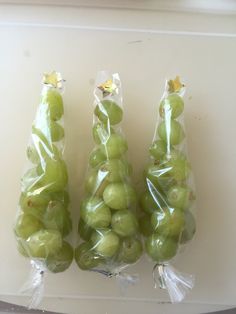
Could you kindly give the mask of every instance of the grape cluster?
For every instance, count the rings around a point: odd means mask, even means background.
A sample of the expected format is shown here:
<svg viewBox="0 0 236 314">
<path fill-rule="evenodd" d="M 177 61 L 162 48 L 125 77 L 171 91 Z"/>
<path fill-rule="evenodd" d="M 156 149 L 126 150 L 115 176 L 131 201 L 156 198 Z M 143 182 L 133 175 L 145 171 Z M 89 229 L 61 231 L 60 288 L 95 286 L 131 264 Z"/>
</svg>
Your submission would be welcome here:
<svg viewBox="0 0 236 314">
<path fill-rule="evenodd" d="M 56 88 L 45 86 L 43 90 L 41 100 L 36 117 L 35 121 L 32 127 L 32 140 L 27 149 L 27 155 L 32 167 L 22 176 L 22 190 L 19 203 L 20 209 L 14 228 L 17 239 L 18 249 L 21 254 L 27 257 L 44 260 L 47 268 L 52 272 L 61 272 L 69 267 L 73 259 L 73 250 L 71 246 L 64 238 L 71 232 L 72 226 L 70 215 L 68 210 L 69 200 L 69 196 L 66 189 L 68 180 L 66 164 L 62 158 L 63 145 L 61 141 L 64 137 L 64 129 L 60 122 L 64 112 L 62 96 Z"/>
<path fill-rule="evenodd" d="M 159 263 L 168 261 L 176 255 L 179 245 L 187 242 L 192 239 L 195 232 L 195 220 L 191 211 L 192 204 L 195 198 L 194 193 L 189 184 L 189 179 L 191 172 L 191 168 L 186 156 L 181 148 L 181 144 L 185 137 L 185 132 L 180 122 L 176 120 L 182 115 L 184 108 L 184 103 L 182 97 L 176 92 L 166 94 L 162 100 L 159 107 L 159 113 L 161 120 L 158 125 L 156 138 L 149 149 L 151 160 L 144 172 L 146 189 L 141 198 L 140 202 L 142 210 L 142 214 L 140 218 L 140 230 L 145 238 L 145 248 L 148 255 L 155 261 Z"/>
<path fill-rule="evenodd" d="M 85 241 L 75 249 L 75 259 L 78 265 L 81 269 L 86 270 L 101 266 L 128 264 L 136 262 L 142 254 L 142 245 L 138 235 L 139 230 L 138 223 L 134 210 L 136 203 L 136 194 L 133 188 L 130 184 L 130 177 L 132 170 L 131 166 L 127 161 L 124 155 L 128 148 L 126 140 L 115 127 L 121 122 L 123 116 L 123 112 L 120 106 L 114 100 L 104 98 L 96 104 L 94 112 L 96 118 L 96 122 L 92 131 L 94 140 L 97 145 L 90 155 L 89 160 L 89 170 L 85 184 L 85 190 L 86 194 L 81 204 L 80 211 L 80 218 L 78 226 L 78 231 L 80 238 Z"/>
</svg>

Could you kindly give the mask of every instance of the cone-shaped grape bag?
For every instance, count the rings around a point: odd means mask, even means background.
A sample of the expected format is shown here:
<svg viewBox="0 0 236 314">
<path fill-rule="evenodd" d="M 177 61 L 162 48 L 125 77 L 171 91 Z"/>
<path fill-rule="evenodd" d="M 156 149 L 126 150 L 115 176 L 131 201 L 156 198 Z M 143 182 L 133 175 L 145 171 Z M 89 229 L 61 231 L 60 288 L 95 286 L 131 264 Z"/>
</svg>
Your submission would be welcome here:
<svg viewBox="0 0 236 314">
<path fill-rule="evenodd" d="M 145 238 L 145 249 L 148 256 L 156 263 L 153 270 L 154 281 L 158 275 L 160 287 L 168 290 L 170 296 L 171 302 L 180 302 L 184 298 L 187 291 L 193 287 L 194 277 L 190 275 L 178 273 L 169 263 L 175 257 L 180 247 L 192 239 L 195 232 L 195 219 L 193 213 L 195 202 L 195 195 L 191 167 L 187 157 L 187 152 L 183 118 L 184 104 L 183 97 L 185 90 L 184 85 L 180 83 L 178 76 L 176 79 L 167 81 L 164 94 L 159 105 L 159 117 L 153 141 L 149 149 L 150 161 L 144 172 L 145 182 L 145 190 L 141 197 L 141 202 L 142 214 L 140 218 L 141 230 Z"/>
<path fill-rule="evenodd" d="M 29 292 L 32 296 L 30 307 L 37 307 L 43 296 L 44 280 L 45 274 L 49 271 L 53 273 L 62 272 L 69 267 L 73 259 L 73 250 L 67 239 L 72 227 L 70 215 L 68 210 L 69 200 L 67 189 L 68 178 L 66 165 L 63 159 L 64 143 L 64 138 L 63 117 L 64 111 L 63 102 L 61 94 L 63 81 L 60 74 L 56 72 L 44 75 L 44 80 L 40 103 L 32 127 L 32 131 L 27 151 L 28 162 L 27 169 L 21 180 L 21 193 L 19 203 L 19 208 L 14 227 L 19 252 L 24 256 L 30 259 L 32 267 L 32 273 L 30 279 L 23 288 L 24 292 Z"/>
<path fill-rule="evenodd" d="M 80 269 L 97 271 L 110 277 L 115 276 L 121 278 L 126 277 L 120 272 L 130 264 L 135 263 L 140 257 L 142 253 L 142 246 L 139 235 L 138 221 L 136 215 L 136 205 L 137 197 L 135 191 L 130 182 L 130 177 L 132 170 L 131 166 L 128 162 L 125 154 L 128 149 L 126 138 L 122 135 L 120 126 L 123 116 L 121 85 L 118 73 L 110 75 L 107 71 L 98 72 L 94 94 L 95 99 L 94 104 L 94 118 L 92 131 L 95 147 L 90 155 L 88 171 L 85 182 L 85 194 L 81 203 L 80 210 L 80 217 L 78 226 L 79 240 L 79 244 L 75 251 L 75 259 Z M 125 280 L 132 282 L 133 278 L 127 275 Z"/>
</svg>

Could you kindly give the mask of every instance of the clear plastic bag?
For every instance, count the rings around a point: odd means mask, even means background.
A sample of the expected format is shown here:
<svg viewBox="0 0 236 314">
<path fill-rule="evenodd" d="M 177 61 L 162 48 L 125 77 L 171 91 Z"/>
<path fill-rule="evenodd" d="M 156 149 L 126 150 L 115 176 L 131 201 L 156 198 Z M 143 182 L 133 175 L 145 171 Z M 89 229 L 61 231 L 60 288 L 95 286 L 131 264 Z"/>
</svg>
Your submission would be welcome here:
<svg viewBox="0 0 236 314">
<path fill-rule="evenodd" d="M 80 217 L 78 226 L 79 244 L 75 251 L 75 259 L 80 269 L 85 270 L 95 271 L 110 277 L 117 277 L 124 287 L 127 283 L 133 284 L 138 279 L 123 272 L 126 267 L 138 261 L 142 253 L 142 244 L 139 235 L 138 221 L 136 213 L 137 196 L 134 189 L 131 184 L 130 177 L 132 172 L 132 168 L 127 159 L 125 154 L 128 149 L 127 142 L 121 131 L 120 125 L 123 115 L 121 84 L 120 79 L 118 74 L 111 75 L 107 72 L 103 71 L 98 73 L 94 95 L 95 99 L 94 103 L 93 138 L 96 144 L 89 158 L 89 166 L 85 181 L 85 194 L 80 207 Z"/>
<path fill-rule="evenodd" d="M 184 105 L 183 97 L 185 92 L 185 86 L 177 79 L 167 81 L 165 91 L 159 105 L 159 117 L 155 132 L 153 141 L 149 149 L 150 160 L 144 172 L 145 184 L 145 190 L 141 197 L 140 201 L 142 212 L 140 218 L 140 227 L 145 240 L 145 249 L 147 254 L 156 264 L 153 269 L 153 274 L 155 282 L 159 281 L 159 286 L 164 289 L 167 289 L 172 303 L 182 301 L 188 291 L 193 287 L 194 281 L 194 277 L 190 275 L 180 273 L 171 266 L 170 262 L 176 255 L 180 247 L 184 245 L 193 238 L 196 228 L 194 215 L 195 197 L 193 178 L 190 164 L 187 157 L 187 152 L 183 117 Z"/>
<path fill-rule="evenodd" d="M 47 271 L 54 273 L 62 272 L 69 267 L 73 259 L 73 249 L 67 240 L 72 228 L 72 224 L 68 208 L 69 204 L 69 195 L 67 189 L 68 177 L 66 164 L 63 159 L 64 145 L 64 134 L 63 119 L 64 109 L 62 95 L 63 81 L 60 74 L 55 71 L 50 74 L 45 74 L 42 92 L 39 106 L 32 127 L 32 131 L 29 144 L 27 150 L 27 158 L 28 160 L 27 169 L 21 179 L 21 193 L 19 203 L 19 208 L 14 227 L 14 232 L 16 237 L 18 249 L 21 254 L 30 259 L 32 268 L 31 274 L 28 281 L 22 289 L 22 292 L 30 293 L 32 297 L 29 307 L 36 308 L 39 304 L 43 296 L 44 280 Z"/>
</svg>

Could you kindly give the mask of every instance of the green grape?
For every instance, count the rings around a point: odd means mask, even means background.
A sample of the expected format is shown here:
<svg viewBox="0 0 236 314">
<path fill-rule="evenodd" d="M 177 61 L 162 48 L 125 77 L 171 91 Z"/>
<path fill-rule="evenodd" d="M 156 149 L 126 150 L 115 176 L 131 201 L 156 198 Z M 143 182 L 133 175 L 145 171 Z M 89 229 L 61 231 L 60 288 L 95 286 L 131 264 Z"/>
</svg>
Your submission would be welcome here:
<svg viewBox="0 0 236 314">
<path fill-rule="evenodd" d="M 114 134 L 115 132 L 113 128 L 108 124 L 106 124 L 98 122 L 94 125 L 92 130 L 93 138 L 95 142 L 95 143 L 99 144 L 104 143 L 106 143 L 111 134 Z"/>
<path fill-rule="evenodd" d="M 186 209 L 190 205 L 193 195 L 193 191 L 192 193 L 191 189 L 186 186 L 180 186 L 176 185 L 172 187 L 171 187 L 169 191 L 167 193 L 167 198 L 168 202 L 171 206 L 180 208 L 181 209 Z"/>
<path fill-rule="evenodd" d="M 134 190 L 129 184 L 125 183 L 110 183 L 105 189 L 103 193 L 103 197 L 104 201 L 110 208 L 119 210 L 128 208 L 134 204 L 135 204 L 136 200 L 136 194 Z"/>
<path fill-rule="evenodd" d="M 102 144 L 102 150 L 108 159 L 118 158 L 120 157 L 127 151 L 128 147 L 126 140 L 121 135 L 117 134 L 112 134 L 109 138 L 105 144 Z"/>
<path fill-rule="evenodd" d="M 34 164 L 37 164 L 41 162 L 41 160 L 45 160 L 46 158 L 59 159 L 62 157 L 60 152 L 56 146 L 53 143 L 51 147 L 46 146 L 40 142 L 37 144 L 37 148 L 36 150 L 35 146 L 29 146 L 27 149 L 27 156 L 30 161 Z"/>
<path fill-rule="evenodd" d="M 168 169 L 169 169 L 169 174 L 173 179 L 177 181 L 181 181 L 187 179 L 189 175 L 191 170 L 189 162 L 185 159 L 181 158 L 177 158 L 175 159 L 170 159 L 167 163 L 166 161 L 165 168 Z"/>
<path fill-rule="evenodd" d="M 158 234 L 153 234 L 153 235 L 147 238 L 145 244 L 146 251 L 149 256 L 155 261 L 161 263 L 159 262 L 164 262 L 169 260 L 175 256 L 177 252 L 178 246 L 177 242 L 173 239 L 164 237 Z"/>
<path fill-rule="evenodd" d="M 56 89 L 48 89 L 42 96 L 41 103 L 48 106 L 49 115 L 52 120 L 59 120 L 62 116 L 64 112 L 62 96 L 61 95 Z"/>
<path fill-rule="evenodd" d="M 50 127 L 49 128 L 51 136 L 51 140 L 54 142 L 60 141 L 64 136 L 64 130 L 62 126 L 56 122 L 55 121 L 51 121 L 50 123 Z"/>
<path fill-rule="evenodd" d="M 196 231 L 196 224 L 195 219 L 193 215 L 190 211 L 187 210 L 185 213 L 185 226 L 182 233 L 180 241 L 181 244 L 185 244 L 186 243 L 192 239 Z"/>
<path fill-rule="evenodd" d="M 72 228 L 72 224 L 70 216 L 70 214 L 66 209 L 62 203 L 58 201 L 50 201 L 47 209 L 45 213 L 43 218 L 43 222 L 46 228 L 49 229 L 53 230 L 57 230 L 61 233 L 64 238 L 66 236 L 71 232 Z"/>
<path fill-rule="evenodd" d="M 23 213 L 18 216 L 14 229 L 17 236 L 21 238 L 26 239 L 33 234 L 43 228 L 42 222 L 33 216 L 32 215 Z"/>
<path fill-rule="evenodd" d="M 176 145 L 181 143 L 185 136 L 184 130 L 179 122 L 174 120 L 171 120 L 169 124 L 164 121 L 161 122 L 158 127 L 158 133 L 161 139 L 167 143 L 170 143 L 170 145 Z"/>
<path fill-rule="evenodd" d="M 34 125 L 32 127 L 32 139 L 35 145 L 40 145 L 36 143 L 41 143 L 41 147 L 45 147 L 45 150 L 49 150 L 50 152 L 52 145 L 51 141 L 51 137 L 50 135 L 48 126 L 47 125 L 46 129 L 44 125 L 42 129 L 40 129 Z M 45 133 L 46 130 L 46 135 Z"/>
<path fill-rule="evenodd" d="M 17 239 L 17 249 L 20 254 L 25 257 L 29 257 L 27 246 L 24 240 L 23 242 L 20 238 L 18 241 Z"/>
<path fill-rule="evenodd" d="M 123 112 L 121 108 L 113 101 L 109 100 L 104 100 L 97 104 L 97 105 L 94 111 L 95 115 L 97 116 L 100 121 L 105 122 L 110 121 L 108 122 L 112 125 L 118 124 L 120 122 L 121 122 L 123 116 Z"/>
<path fill-rule="evenodd" d="M 127 165 L 122 160 L 116 159 L 111 159 L 102 164 L 99 168 L 99 174 L 106 178 L 107 181 L 112 182 L 117 182 L 125 180 L 126 177 L 129 176 Z"/>
<path fill-rule="evenodd" d="M 88 270 L 96 267 L 103 262 L 103 260 L 93 249 L 90 243 L 86 242 L 85 242 L 81 244 L 75 249 L 74 256 L 75 254 L 75 260 L 79 268 L 83 270 Z"/>
<path fill-rule="evenodd" d="M 174 93 L 175 94 L 171 94 L 166 97 L 161 101 L 159 109 L 160 116 L 163 118 L 166 116 L 168 117 L 169 116 L 173 119 L 177 118 L 183 112 L 184 108 L 184 103 L 182 99 L 178 94 Z"/>
<path fill-rule="evenodd" d="M 146 182 L 148 185 L 149 186 L 150 185 L 149 180 L 157 190 L 163 190 L 165 191 L 169 189 L 172 185 L 176 184 L 176 182 L 173 177 L 172 177 L 170 172 L 171 168 L 171 166 L 168 167 L 167 165 L 163 164 L 161 165 L 151 165 L 147 168 L 145 173 L 144 174 L 146 177 Z"/>
<path fill-rule="evenodd" d="M 70 200 L 69 193 L 65 190 L 61 190 L 63 191 L 53 192 L 55 193 L 50 193 L 51 200 L 54 200 L 62 202 L 64 204 L 65 208 L 67 208 L 70 202 Z"/>
<path fill-rule="evenodd" d="M 139 229 L 142 235 L 146 237 L 150 236 L 154 231 L 151 223 L 151 219 L 150 215 L 146 214 L 142 215 L 139 219 Z"/>
<path fill-rule="evenodd" d="M 141 197 L 141 206 L 144 211 L 148 214 L 152 214 L 155 211 L 161 208 L 162 208 L 163 204 L 162 200 L 160 198 L 156 197 L 154 201 L 154 199 L 152 195 L 151 195 L 149 191 L 147 191 L 143 193 Z"/>
<path fill-rule="evenodd" d="M 87 199 L 82 202 L 80 211 L 81 217 L 87 225 L 93 228 L 104 228 L 109 226 L 111 221 L 111 212 L 108 206 L 104 203 L 102 199 L 97 197 L 93 197 L 88 199 Z"/>
<path fill-rule="evenodd" d="M 98 172 L 96 170 L 92 169 L 93 170 L 90 170 L 85 179 L 85 191 L 89 194 L 94 195 L 97 189 L 101 184 L 101 182 L 98 182 Z"/>
<path fill-rule="evenodd" d="M 58 252 L 62 246 L 62 238 L 60 232 L 56 230 L 49 230 L 43 229 L 39 231 L 30 236 L 27 240 L 27 245 L 29 250 L 29 254 L 31 257 L 38 258 L 46 258 L 50 255 L 56 254 L 57 250 Z"/>
<path fill-rule="evenodd" d="M 142 248 L 142 244 L 140 240 L 133 238 L 127 238 L 123 240 L 121 244 L 118 256 L 118 261 L 127 264 L 131 264 L 136 262 L 141 257 L 143 249 Z"/>
<path fill-rule="evenodd" d="M 152 214 L 151 219 L 151 223 L 154 230 L 159 234 L 170 237 L 179 236 L 183 230 L 185 224 L 183 211 L 179 209 L 175 208 L 165 208 L 161 210 L 163 211 L 156 211 Z"/>
<path fill-rule="evenodd" d="M 157 178 L 158 172 L 157 172 L 159 167 L 157 166 L 159 165 L 155 165 L 152 163 L 150 163 L 146 165 L 143 172 L 143 177 L 145 182 L 146 182 L 148 178 L 148 181 L 152 181 L 151 182 L 155 187 L 158 186 L 158 182 Z"/>
<path fill-rule="evenodd" d="M 169 153 L 168 156 L 165 157 L 169 157 L 165 159 L 168 160 L 174 160 L 179 159 L 186 160 L 186 155 L 181 151 L 177 149 L 174 149 L 172 148 Z"/>
<path fill-rule="evenodd" d="M 94 249 L 97 253 L 105 258 L 110 258 L 115 255 L 118 251 L 120 245 L 120 241 L 118 236 L 112 231 L 108 229 L 100 229 L 102 230 L 98 230 L 92 234 L 91 240 L 94 246 L 93 247 Z"/>
<path fill-rule="evenodd" d="M 34 142 L 36 142 L 40 140 L 40 142 L 42 142 L 44 146 L 50 149 L 51 145 L 51 142 L 56 142 L 61 140 L 64 136 L 64 130 L 62 126 L 58 123 L 53 120 L 48 121 L 48 123 L 47 123 L 42 119 L 43 120 L 39 120 L 40 124 L 39 126 L 36 122 L 37 127 L 33 124 L 32 131 L 32 137 Z"/>
<path fill-rule="evenodd" d="M 154 157 L 155 160 L 161 160 L 165 155 L 167 150 L 166 143 L 162 140 L 157 140 L 153 142 L 149 149 L 149 152 L 152 157 Z"/>
<path fill-rule="evenodd" d="M 27 191 L 32 191 L 34 188 L 34 191 L 37 187 L 37 184 L 40 178 L 39 177 L 37 172 L 37 168 L 31 168 L 25 173 L 21 179 L 21 183 L 22 189 L 24 192 Z"/>
<path fill-rule="evenodd" d="M 146 182 L 148 181 L 146 180 L 151 181 L 151 183 L 155 186 L 153 187 L 160 188 L 158 179 L 160 175 L 160 172 L 159 165 L 156 165 L 150 164 L 148 165 L 147 165 L 144 171 L 144 177 Z"/>
<path fill-rule="evenodd" d="M 46 193 L 40 193 L 36 194 L 28 192 L 23 192 L 21 194 L 19 203 L 21 208 L 26 214 L 30 214 L 37 218 L 41 219 L 43 214 L 45 213 L 47 207 L 50 200 L 50 194 Z"/>
<path fill-rule="evenodd" d="M 46 259 L 46 266 L 48 270 L 54 273 L 57 273 L 62 272 L 69 268 L 73 260 L 73 256 L 74 254 L 73 249 L 69 243 L 65 241 L 63 241 L 62 246 L 54 255 L 49 255 Z"/>
<path fill-rule="evenodd" d="M 97 196 L 101 197 L 106 187 L 109 183 L 106 179 L 106 175 L 105 174 L 105 178 L 103 173 L 99 173 L 95 170 L 92 170 L 87 177 L 85 183 L 85 190 L 90 194 L 94 196 L 96 195 Z"/>
<path fill-rule="evenodd" d="M 99 147 L 98 149 L 94 150 L 90 155 L 89 160 L 89 164 L 92 168 L 96 167 L 102 163 L 106 160 L 106 156 L 104 154 Z"/>
<path fill-rule="evenodd" d="M 78 228 L 78 232 L 81 238 L 86 241 L 89 241 L 94 230 L 84 222 L 82 218 L 79 219 Z"/>
<path fill-rule="evenodd" d="M 126 237 L 133 236 L 136 232 L 137 234 L 138 226 L 138 222 L 134 214 L 128 210 L 118 210 L 120 211 L 116 211 L 112 216 L 111 224 L 112 228 L 112 230 L 120 236 L 122 237 Z"/>
<path fill-rule="evenodd" d="M 27 156 L 30 161 L 34 164 L 38 164 L 40 161 L 40 159 L 37 151 L 34 146 L 28 146 L 27 149 Z"/>
<path fill-rule="evenodd" d="M 64 161 L 62 160 L 58 160 L 48 159 L 39 167 L 42 167 L 41 172 L 42 170 L 42 174 L 39 181 L 37 183 L 38 186 L 50 192 L 57 192 L 63 190 L 67 184 L 68 180 L 68 177 L 66 165 Z"/>
<path fill-rule="evenodd" d="M 36 170 L 39 178 L 40 180 L 40 176 L 41 178 L 44 172 L 45 162 L 44 160 L 43 162 L 37 165 Z"/>
</svg>

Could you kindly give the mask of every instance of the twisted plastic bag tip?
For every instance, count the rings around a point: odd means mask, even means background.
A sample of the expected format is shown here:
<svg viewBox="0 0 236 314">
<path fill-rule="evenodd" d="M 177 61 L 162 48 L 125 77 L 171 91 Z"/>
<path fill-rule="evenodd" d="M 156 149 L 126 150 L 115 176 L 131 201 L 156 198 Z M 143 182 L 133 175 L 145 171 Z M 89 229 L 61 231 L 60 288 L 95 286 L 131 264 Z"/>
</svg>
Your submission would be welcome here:
<svg viewBox="0 0 236 314">
<path fill-rule="evenodd" d="M 44 292 L 44 285 L 46 270 L 44 263 L 38 260 L 31 260 L 30 262 L 32 267 L 28 281 L 25 283 L 20 292 L 24 294 L 30 294 L 30 301 L 28 307 L 30 309 L 34 309 L 38 307 L 42 300 Z"/>
<path fill-rule="evenodd" d="M 125 295 L 127 290 L 130 286 L 134 286 L 139 280 L 139 278 L 138 274 L 130 274 L 124 271 L 127 267 L 127 265 L 123 265 L 118 267 L 113 270 L 113 276 L 115 277 L 119 287 L 122 294 Z"/>
<path fill-rule="evenodd" d="M 178 271 L 172 266 L 168 264 L 156 264 L 153 269 L 153 277 L 155 285 L 155 289 L 158 285 L 162 289 L 166 289 L 168 292 L 172 303 L 178 303 L 182 301 L 186 296 L 189 291 L 193 288 L 195 279 L 193 275 L 182 273 Z M 156 278 L 156 271 L 158 274 L 158 281 Z"/>
<path fill-rule="evenodd" d="M 139 280 L 139 278 L 138 274 L 132 274 L 132 275 L 122 271 L 123 267 L 121 267 L 112 271 L 101 270 L 97 269 L 92 269 L 91 271 L 100 273 L 100 274 L 104 275 L 109 278 L 115 277 L 120 288 L 122 293 L 125 293 L 126 289 L 130 286 L 132 286 L 136 284 Z"/>
<path fill-rule="evenodd" d="M 136 284 L 139 280 L 139 276 L 136 274 L 132 274 L 132 275 L 127 273 L 121 272 L 120 272 L 116 274 L 116 278 L 120 288 L 122 292 L 126 292 L 124 291 L 130 286 L 132 286 Z"/>
</svg>

